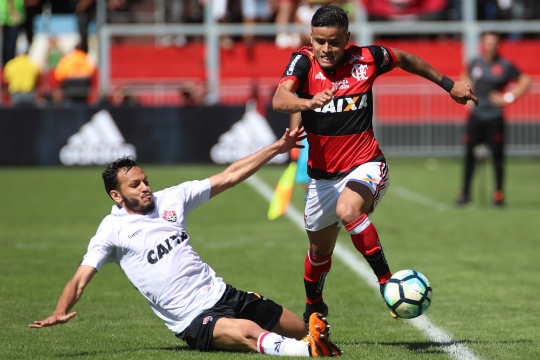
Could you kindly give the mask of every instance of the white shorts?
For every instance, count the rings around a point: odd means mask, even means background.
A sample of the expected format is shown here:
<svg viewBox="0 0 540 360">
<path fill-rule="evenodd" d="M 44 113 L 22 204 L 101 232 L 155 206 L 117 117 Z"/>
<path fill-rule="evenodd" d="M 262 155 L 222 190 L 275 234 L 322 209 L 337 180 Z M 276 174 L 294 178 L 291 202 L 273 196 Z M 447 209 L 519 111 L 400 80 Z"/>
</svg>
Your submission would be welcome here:
<svg viewBox="0 0 540 360">
<path fill-rule="evenodd" d="M 389 186 L 389 167 L 386 163 L 378 162 L 369 162 L 361 165 L 345 177 L 337 180 L 317 180 L 310 178 L 308 184 L 308 193 L 306 197 L 306 204 L 304 218 L 306 231 L 317 231 L 329 226 L 337 222 L 339 227 L 342 225 L 336 214 L 336 207 L 339 197 L 345 188 L 348 182 L 353 181 L 366 185 L 371 190 L 374 197 L 374 202 L 373 206 L 374 210 L 385 194 Z"/>
</svg>

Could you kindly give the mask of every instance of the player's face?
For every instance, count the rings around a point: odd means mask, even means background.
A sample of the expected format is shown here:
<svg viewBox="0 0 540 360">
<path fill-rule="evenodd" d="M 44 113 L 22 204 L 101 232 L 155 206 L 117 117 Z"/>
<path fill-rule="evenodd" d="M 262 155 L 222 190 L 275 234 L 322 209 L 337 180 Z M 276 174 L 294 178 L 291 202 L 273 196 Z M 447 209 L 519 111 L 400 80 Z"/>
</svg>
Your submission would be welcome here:
<svg viewBox="0 0 540 360">
<path fill-rule="evenodd" d="M 491 59 L 497 58 L 499 45 L 500 40 L 498 36 L 494 34 L 485 34 L 482 39 L 482 43 L 484 51 L 485 56 Z"/>
<path fill-rule="evenodd" d="M 335 71 L 336 66 L 341 65 L 345 52 L 345 47 L 348 43 L 350 35 L 344 28 L 312 27 L 311 30 L 311 42 L 313 47 L 314 55 L 323 70 Z"/>
<path fill-rule="evenodd" d="M 120 169 L 118 173 L 119 189 L 119 195 L 121 199 L 120 205 L 126 208 L 127 212 L 131 214 L 146 214 L 154 210 L 155 206 L 147 176 L 141 168 L 137 167 L 133 167 L 128 171 L 126 173 L 125 169 Z"/>
</svg>

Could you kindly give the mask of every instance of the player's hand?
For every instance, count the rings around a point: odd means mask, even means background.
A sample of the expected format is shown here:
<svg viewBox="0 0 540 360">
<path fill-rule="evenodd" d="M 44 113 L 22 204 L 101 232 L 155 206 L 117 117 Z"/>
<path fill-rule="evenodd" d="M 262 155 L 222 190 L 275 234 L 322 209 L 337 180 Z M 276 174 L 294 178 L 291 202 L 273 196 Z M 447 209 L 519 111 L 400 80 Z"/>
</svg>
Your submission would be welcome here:
<svg viewBox="0 0 540 360">
<path fill-rule="evenodd" d="M 291 130 L 287 128 L 284 135 L 282 137 L 278 142 L 280 146 L 279 149 L 279 153 L 285 153 L 295 148 L 303 148 L 305 146 L 298 144 L 307 137 L 304 130 L 303 126 L 300 126 L 295 129 Z"/>
<path fill-rule="evenodd" d="M 450 92 L 450 96 L 458 103 L 464 105 L 470 100 L 474 102 L 477 107 L 478 105 L 478 99 L 477 99 L 469 85 L 463 82 L 455 82 L 453 87 Z"/>
<path fill-rule="evenodd" d="M 501 107 L 507 105 L 507 104 L 503 97 L 503 93 L 499 91 L 495 90 L 493 90 L 488 93 L 488 98 L 489 102 L 498 107 Z"/>
<path fill-rule="evenodd" d="M 34 324 L 29 324 L 30 329 L 31 328 L 39 328 L 53 326 L 59 324 L 63 324 L 69 321 L 69 320 L 77 315 L 77 312 L 73 312 L 66 315 L 64 315 L 58 316 L 53 314 L 46 319 L 42 321 L 34 321 Z"/>
<path fill-rule="evenodd" d="M 332 89 L 326 89 L 321 92 L 317 93 L 307 104 L 310 110 L 314 110 L 314 109 L 322 107 L 329 103 L 334 97 L 335 92 L 336 94 L 337 88 L 333 87 Z"/>
</svg>

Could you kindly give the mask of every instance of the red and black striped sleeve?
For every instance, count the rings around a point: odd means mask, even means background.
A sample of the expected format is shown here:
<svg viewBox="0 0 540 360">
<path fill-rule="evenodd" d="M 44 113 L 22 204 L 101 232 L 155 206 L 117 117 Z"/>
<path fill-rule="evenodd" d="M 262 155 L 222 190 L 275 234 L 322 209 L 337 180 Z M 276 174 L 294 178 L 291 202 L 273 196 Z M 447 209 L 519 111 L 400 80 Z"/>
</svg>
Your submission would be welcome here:
<svg viewBox="0 0 540 360">
<path fill-rule="evenodd" d="M 383 74 L 388 72 L 394 69 L 396 62 L 396 56 L 394 52 L 389 48 L 377 45 L 367 46 L 375 62 L 377 76 L 383 75 Z"/>
<path fill-rule="evenodd" d="M 295 92 L 303 88 L 308 76 L 311 65 L 311 61 L 307 55 L 299 52 L 294 52 L 289 63 L 286 68 L 279 83 L 281 83 L 287 80 L 294 80 L 296 85 Z"/>
</svg>

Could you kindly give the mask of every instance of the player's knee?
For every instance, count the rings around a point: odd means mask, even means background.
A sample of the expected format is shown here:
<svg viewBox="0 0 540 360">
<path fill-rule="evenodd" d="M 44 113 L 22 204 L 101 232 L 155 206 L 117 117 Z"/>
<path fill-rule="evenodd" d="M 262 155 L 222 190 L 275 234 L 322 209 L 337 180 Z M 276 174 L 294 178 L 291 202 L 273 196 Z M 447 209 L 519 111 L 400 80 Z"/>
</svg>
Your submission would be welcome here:
<svg viewBox="0 0 540 360">
<path fill-rule="evenodd" d="M 316 259 L 321 259 L 328 256 L 332 254 L 333 250 L 333 244 L 321 244 L 317 246 L 318 245 L 311 244 L 311 256 Z"/>
<path fill-rule="evenodd" d="M 353 205 L 349 203 L 343 202 L 338 202 L 336 209 L 336 214 L 340 220 L 342 224 L 348 224 L 355 220 L 362 215 L 362 211 L 360 206 Z"/>
</svg>

